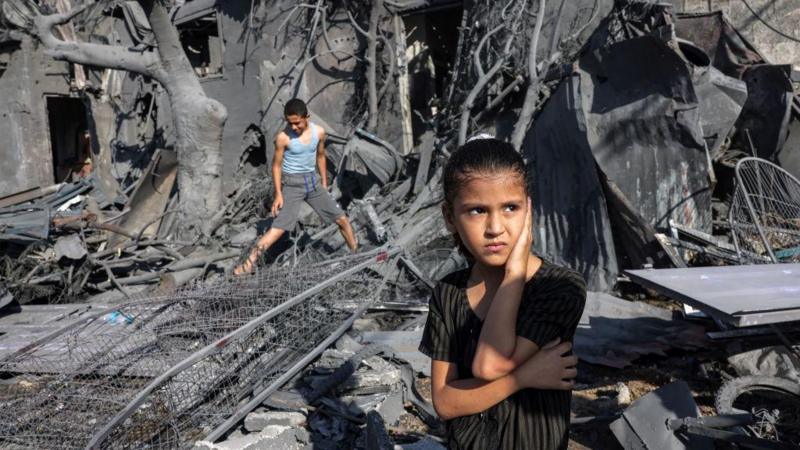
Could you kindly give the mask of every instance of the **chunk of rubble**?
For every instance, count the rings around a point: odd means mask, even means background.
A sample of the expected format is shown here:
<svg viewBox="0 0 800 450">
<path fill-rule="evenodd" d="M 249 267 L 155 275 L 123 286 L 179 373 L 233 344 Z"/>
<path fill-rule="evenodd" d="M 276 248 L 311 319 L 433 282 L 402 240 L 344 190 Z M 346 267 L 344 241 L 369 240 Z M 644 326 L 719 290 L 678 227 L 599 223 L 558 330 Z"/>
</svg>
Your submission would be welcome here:
<svg viewBox="0 0 800 450">
<path fill-rule="evenodd" d="M 728 362 L 733 366 L 739 376 L 749 376 L 753 375 L 779 377 L 785 378 L 800 382 L 800 371 L 796 368 L 800 368 L 800 361 L 797 356 L 790 352 L 784 346 L 769 346 L 732 355 L 728 358 Z"/>
<path fill-rule="evenodd" d="M 376 388 L 384 391 L 397 383 L 401 382 L 401 371 L 397 367 L 378 356 L 374 356 L 364 360 L 363 364 L 369 367 L 367 368 L 362 367 L 342 384 L 339 389 L 343 391 L 370 391 L 375 392 Z"/>
<path fill-rule="evenodd" d="M 400 418 L 405 412 L 403 401 L 403 396 L 400 385 L 395 385 L 388 392 L 369 395 L 362 395 L 354 397 L 341 397 L 342 401 L 350 404 L 354 413 L 366 413 L 373 410 L 378 412 L 387 426 L 395 426 L 399 424 Z"/>
<path fill-rule="evenodd" d="M 260 412 L 256 411 L 249 414 L 245 417 L 244 424 L 244 428 L 249 432 L 259 432 L 272 425 L 296 427 L 305 423 L 307 417 L 303 414 L 298 412 L 276 411 L 268 411 Z"/>
<path fill-rule="evenodd" d="M 310 435 L 305 429 L 279 425 L 269 425 L 263 429 L 260 433 L 254 433 L 232 439 L 216 444 L 205 441 L 199 441 L 195 443 L 193 450 L 299 450 L 304 448 L 310 441 Z"/>
</svg>

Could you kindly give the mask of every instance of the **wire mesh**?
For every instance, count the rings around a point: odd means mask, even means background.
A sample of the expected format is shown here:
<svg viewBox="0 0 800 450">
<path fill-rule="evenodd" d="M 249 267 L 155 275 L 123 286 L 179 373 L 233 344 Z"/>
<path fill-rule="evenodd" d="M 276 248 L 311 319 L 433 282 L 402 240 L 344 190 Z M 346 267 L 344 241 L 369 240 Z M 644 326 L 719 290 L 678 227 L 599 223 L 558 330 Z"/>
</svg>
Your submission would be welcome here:
<svg viewBox="0 0 800 450">
<path fill-rule="evenodd" d="M 383 286 L 383 278 L 376 270 L 375 254 L 349 256 L 305 267 L 267 269 L 251 276 L 191 286 L 173 293 L 142 298 L 105 315 L 93 317 L 25 351 L 16 353 L 0 363 L 0 371 L 19 374 L 13 389 L 0 390 L 0 447 L 51 448 L 85 448 L 95 435 L 97 448 L 185 448 L 202 438 L 318 344 L 351 315 L 353 306 L 375 299 Z M 290 306 L 266 321 L 253 321 L 279 305 Z M 124 410 L 132 411 L 124 420 L 113 420 Z M 315 292 L 305 297 L 300 295 L 313 287 Z M 286 303 L 291 298 L 304 300 Z"/>
<path fill-rule="evenodd" d="M 736 164 L 736 186 L 729 216 L 733 239 L 741 263 L 750 264 L 800 262 L 800 182 L 790 174 L 771 162 L 757 158 L 743 158 Z"/>
</svg>

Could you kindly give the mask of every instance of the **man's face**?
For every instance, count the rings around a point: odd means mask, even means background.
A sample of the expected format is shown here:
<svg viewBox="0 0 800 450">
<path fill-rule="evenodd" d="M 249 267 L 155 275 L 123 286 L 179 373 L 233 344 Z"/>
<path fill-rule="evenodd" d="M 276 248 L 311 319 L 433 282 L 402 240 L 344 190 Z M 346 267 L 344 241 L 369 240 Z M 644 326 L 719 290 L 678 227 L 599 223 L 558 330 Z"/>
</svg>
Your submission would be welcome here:
<svg viewBox="0 0 800 450">
<path fill-rule="evenodd" d="M 458 233 L 461 241 L 477 262 L 488 267 L 501 267 L 505 264 L 514 245 L 522 232 L 525 220 L 527 197 L 520 175 L 510 172 L 505 172 L 488 176 L 478 176 L 468 181 L 464 182 L 455 198 L 450 212 L 445 211 L 445 218 L 449 231 Z"/>
<path fill-rule="evenodd" d="M 298 135 L 302 134 L 308 127 L 308 116 L 303 116 L 292 114 L 285 117 L 288 124 L 294 133 Z"/>
</svg>

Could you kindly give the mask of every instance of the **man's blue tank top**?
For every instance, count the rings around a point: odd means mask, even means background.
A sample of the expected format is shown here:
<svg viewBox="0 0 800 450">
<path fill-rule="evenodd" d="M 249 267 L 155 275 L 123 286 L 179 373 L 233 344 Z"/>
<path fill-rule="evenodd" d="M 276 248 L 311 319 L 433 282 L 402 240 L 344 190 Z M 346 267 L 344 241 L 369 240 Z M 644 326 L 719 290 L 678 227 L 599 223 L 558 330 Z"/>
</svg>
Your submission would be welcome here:
<svg viewBox="0 0 800 450">
<path fill-rule="evenodd" d="M 316 172 L 316 154 L 319 141 L 318 133 L 316 125 L 309 122 L 309 126 L 311 133 L 311 141 L 307 144 L 301 142 L 298 135 L 292 130 L 286 130 L 291 140 L 284 152 L 282 164 L 282 170 L 284 173 L 295 174 L 312 172 Z"/>
</svg>

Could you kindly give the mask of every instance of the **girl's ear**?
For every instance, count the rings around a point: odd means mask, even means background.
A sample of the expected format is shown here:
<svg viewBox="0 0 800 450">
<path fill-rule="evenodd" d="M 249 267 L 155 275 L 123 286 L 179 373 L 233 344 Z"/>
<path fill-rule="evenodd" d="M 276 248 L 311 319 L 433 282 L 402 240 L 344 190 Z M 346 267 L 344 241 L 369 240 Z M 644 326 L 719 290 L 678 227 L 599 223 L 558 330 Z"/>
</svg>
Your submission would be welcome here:
<svg viewBox="0 0 800 450">
<path fill-rule="evenodd" d="M 445 223 L 446 229 L 451 233 L 457 233 L 456 228 L 453 222 L 453 217 L 451 209 L 446 202 L 442 202 L 441 207 L 442 213 Z"/>
</svg>

